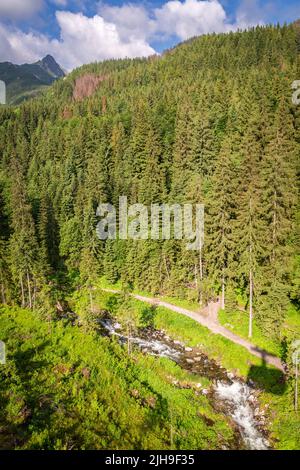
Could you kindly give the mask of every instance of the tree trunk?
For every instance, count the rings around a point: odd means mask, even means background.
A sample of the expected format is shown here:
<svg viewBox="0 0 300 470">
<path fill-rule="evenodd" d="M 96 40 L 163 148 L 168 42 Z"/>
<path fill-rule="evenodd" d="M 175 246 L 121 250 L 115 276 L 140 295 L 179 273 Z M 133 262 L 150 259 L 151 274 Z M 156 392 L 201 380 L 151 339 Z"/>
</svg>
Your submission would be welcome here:
<svg viewBox="0 0 300 470">
<path fill-rule="evenodd" d="M 89 287 L 89 291 L 90 303 L 90 311 L 93 312 L 93 299 L 91 289 L 91 287 Z"/>
<path fill-rule="evenodd" d="M 274 263 L 275 259 L 275 250 L 277 234 L 277 192 L 275 189 L 274 195 L 273 220 L 273 228 L 272 239 L 273 243 L 272 252 L 272 260 Z"/>
<path fill-rule="evenodd" d="M 2 303 L 5 304 L 6 304 L 5 291 L 4 284 L 2 281 L 1 285 L 1 289 Z"/>
<path fill-rule="evenodd" d="M 296 353 L 296 357 L 295 372 L 295 400 L 294 405 L 296 413 L 298 410 L 298 362 L 299 358 L 298 353 Z"/>
<path fill-rule="evenodd" d="M 252 332 L 253 314 L 253 275 L 252 270 L 250 267 L 249 278 L 249 291 L 250 289 L 249 298 L 249 330 L 248 335 L 250 339 L 252 336 Z"/>
<path fill-rule="evenodd" d="M 166 257 L 164 253 L 163 257 L 165 265 L 167 277 L 169 281 L 170 279 L 170 275 L 168 267 Z"/>
<path fill-rule="evenodd" d="M 200 247 L 199 258 L 199 267 L 200 285 L 200 305 L 204 304 L 203 303 L 203 287 L 202 283 L 203 279 L 203 267 L 202 250 L 202 246 Z"/>
<path fill-rule="evenodd" d="M 35 309 L 36 297 L 37 289 L 36 282 L 34 279 L 33 283 L 33 287 L 32 302 L 32 308 Z"/>
<path fill-rule="evenodd" d="M 224 311 L 225 309 L 225 279 L 223 274 L 222 281 L 222 292 L 221 307 Z"/>
<path fill-rule="evenodd" d="M 198 290 L 198 278 L 197 267 L 195 263 L 194 268 L 195 285 L 197 290 Z"/>
<path fill-rule="evenodd" d="M 253 281 L 252 260 L 252 199 L 250 195 L 249 205 L 250 219 L 250 236 L 249 257 L 249 267 L 250 265 L 249 274 L 249 324 L 248 337 L 250 338 L 252 337 L 253 315 Z"/>
<path fill-rule="evenodd" d="M 22 306 L 24 309 L 25 305 L 25 301 L 24 288 L 23 282 L 22 275 L 20 275 L 20 284 L 21 288 L 22 300 Z"/>
<path fill-rule="evenodd" d="M 202 252 L 202 248 L 200 248 L 199 259 L 199 264 L 200 278 L 201 282 L 203 279 L 203 267 Z"/>
<path fill-rule="evenodd" d="M 29 307 L 31 310 L 32 308 L 32 302 L 31 287 L 29 273 L 27 269 L 27 279 L 28 291 Z"/>
</svg>

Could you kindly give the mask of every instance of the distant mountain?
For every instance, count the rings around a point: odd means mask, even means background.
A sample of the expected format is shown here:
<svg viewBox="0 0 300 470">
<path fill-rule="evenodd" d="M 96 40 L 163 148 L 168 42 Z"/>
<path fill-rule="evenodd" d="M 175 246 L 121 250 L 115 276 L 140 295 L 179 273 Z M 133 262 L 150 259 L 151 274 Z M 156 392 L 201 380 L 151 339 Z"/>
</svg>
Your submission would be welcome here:
<svg viewBox="0 0 300 470">
<path fill-rule="evenodd" d="M 17 104 L 24 100 L 34 96 L 41 92 L 46 87 L 52 84 L 56 80 L 65 76 L 65 72 L 63 70 L 51 55 L 48 55 L 34 64 L 28 64 L 16 65 L 10 62 L 6 62 L 0 63 L 0 79 L 6 83 L 7 89 L 7 102 L 11 104 Z"/>
</svg>

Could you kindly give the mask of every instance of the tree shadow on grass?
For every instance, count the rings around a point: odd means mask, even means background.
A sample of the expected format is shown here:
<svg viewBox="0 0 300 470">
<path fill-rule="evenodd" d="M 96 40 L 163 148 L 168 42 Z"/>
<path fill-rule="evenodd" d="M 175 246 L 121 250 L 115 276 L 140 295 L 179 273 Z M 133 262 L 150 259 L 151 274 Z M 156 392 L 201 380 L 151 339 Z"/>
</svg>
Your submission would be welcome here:
<svg viewBox="0 0 300 470">
<path fill-rule="evenodd" d="M 111 315 L 115 315 L 117 312 L 120 306 L 120 299 L 115 295 L 111 295 L 108 299 L 106 303 L 106 305 L 107 309 Z"/>
<path fill-rule="evenodd" d="M 36 372 L 49 366 L 49 362 L 43 358 L 43 352 L 50 343 L 50 341 L 44 341 L 43 343 L 34 348 L 29 348 L 23 351 L 19 349 L 9 357 L 8 364 L 9 369 L 4 375 L 3 379 L 0 385 L 0 450 L 7 449 L 13 449 L 24 444 L 29 436 L 28 425 L 31 420 L 35 418 L 35 414 L 36 410 L 40 411 L 41 407 L 39 405 L 40 391 L 31 386 L 31 376 Z M 45 426 L 50 426 L 50 416 L 53 410 L 47 409 L 44 420 Z"/>
<path fill-rule="evenodd" d="M 141 312 L 140 318 L 140 322 L 143 327 L 147 327 L 154 328 L 155 324 L 155 317 L 157 313 L 156 311 L 157 307 L 155 305 L 151 305 L 151 306 L 144 307 L 142 311 Z"/>
<path fill-rule="evenodd" d="M 18 375 L 22 377 L 25 374 L 30 373 L 40 368 L 48 366 L 48 361 L 44 360 L 35 360 L 34 358 L 39 354 L 46 349 L 46 347 L 50 345 L 50 340 L 44 342 L 35 348 L 30 348 L 24 351 L 18 350 L 14 355 L 14 359 Z"/>
<path fill-rule="evenodd" d="M 286 389 L 286 379 L 284 373 L 278 369 L 267 367 L 267 362 L 266 360 L 267 356 L 271 356 L 276 357 L 259 348 L 254 348 L 255 351 L 259 352 L 261 357 L 261 361 L 262 361 L 260 366 L 255 365 L 251 365 L 247 377 L 247 381 L 250 385 L 253 383 L 265 391 L 277 395 L 283 395 Z"/>
</svg>

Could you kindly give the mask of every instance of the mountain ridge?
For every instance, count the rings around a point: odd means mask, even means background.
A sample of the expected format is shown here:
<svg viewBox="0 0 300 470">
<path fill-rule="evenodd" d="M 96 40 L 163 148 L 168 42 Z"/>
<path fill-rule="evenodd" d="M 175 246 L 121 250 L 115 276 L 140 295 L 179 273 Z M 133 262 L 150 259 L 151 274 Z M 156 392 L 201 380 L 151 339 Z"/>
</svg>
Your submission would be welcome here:
<svg viewBox="0 0 300 470">
<path fill-rule="evenodd" d="M 65 72 L 55 60 L 52 56 L 48 54 L 43 58 L 33 64 L 26 63 L 19 65 L 7 61 L 0 63 L 0 80 L 2 80 L 6 83 L 7 91 L 7 98 L 8 104 L 17 104 L 29 98 L 38 94 L 46 87 L 52 84 L 56 80 L 65 76 Z"/>
</svg>

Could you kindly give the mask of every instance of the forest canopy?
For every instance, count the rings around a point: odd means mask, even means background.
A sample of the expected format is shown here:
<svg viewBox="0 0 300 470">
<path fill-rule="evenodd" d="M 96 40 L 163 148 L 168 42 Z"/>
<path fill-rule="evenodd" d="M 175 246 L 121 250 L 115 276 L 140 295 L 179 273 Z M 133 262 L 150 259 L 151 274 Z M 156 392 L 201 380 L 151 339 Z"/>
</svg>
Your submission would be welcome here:
<svg viewBox="0 0 300 470">
<path fill-rule="evenodd" d="M 162 54 L 145 59 L 108 61 L 83 66 L 53 85 L 45 95 L 16 107 L 2 106 L 0 112 L 0 225 L 1 300 L 3 304 L 14 304 L 50 313 L 68 288 L 89 287 L 102 275 L 112 282 L 122 280 L 140 289 L 158 293 L 185 295 L 188 289 L 190 298 L 203 304 L 212 297 L 221 296 L 224 308 L 233 306 L 240 297 L 246 309 L 252 309 L 257 323 L 266 334 L 278 338 L 290 304 L 299 305 L 299 108 L 292 103 L 292 84 L 300 75 L 299 59 L 300 41 L 297 26 L 257 27 L 244 32 L 204 36 L 192 39 Z M 117 204 L 120 196 L 127 196 L 129 203 L 141 203 L 149 206 L 154 203 L 200 203 L 205 205 L 205 244 L 201 252 L 188 252 L 181 240 L 118 240 L 99 241 L 96 235 L 96 209 L 100 201 Z"/>
</svg>

